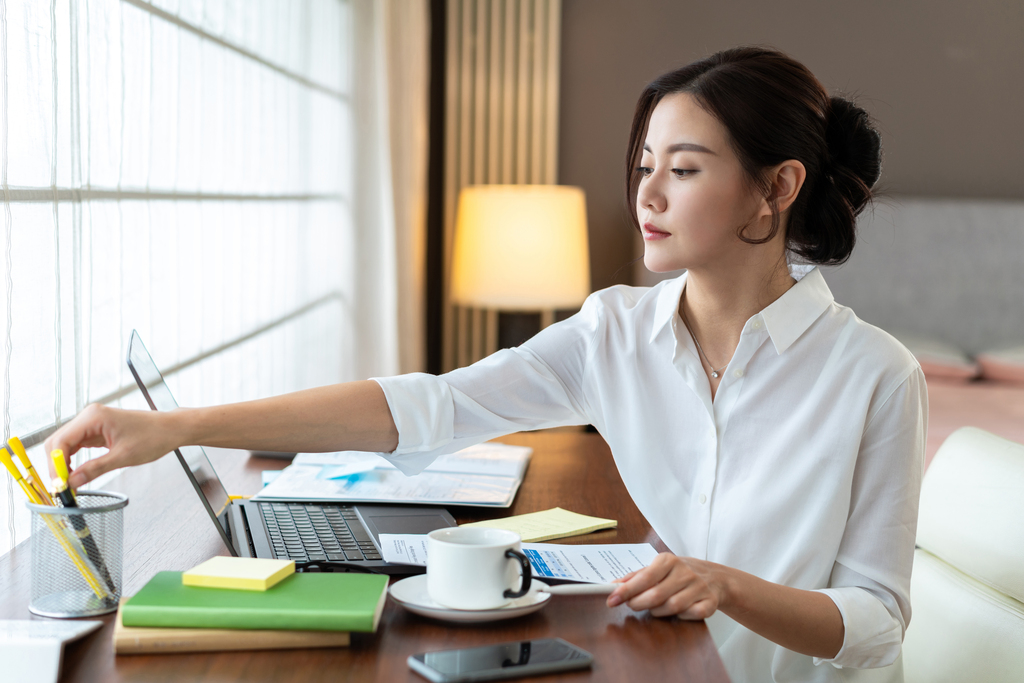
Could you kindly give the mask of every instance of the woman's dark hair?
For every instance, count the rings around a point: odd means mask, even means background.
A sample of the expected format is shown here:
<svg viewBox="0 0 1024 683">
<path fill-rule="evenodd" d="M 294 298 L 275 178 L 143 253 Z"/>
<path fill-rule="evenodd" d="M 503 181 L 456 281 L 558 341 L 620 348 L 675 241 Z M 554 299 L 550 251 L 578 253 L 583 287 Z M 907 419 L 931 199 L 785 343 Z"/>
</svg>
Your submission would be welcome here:
<svg viewBox="0 0 1024 683">
<path fill-rule="evenodd" d="M 657 104 L 668 94 L 690 93 L 700 106 L 725 126 L 734 150 L 753 186 L 767 199 L 773 190 L 764 170 L 788 160 L 799 160 L 808 174 L 797 198 L 792 205 L 786 234 L 787 248 L 814 264 L 840 264 L 849 258 L 855 243 L 855 218 L 872 198 L 872 188 L 881 173 L 881 139 L 866 112 L 844 98 L 832 97 L 806 67 L 781 52 L 762 47 L 740 47 L 719 52 L 662 76 L 648 85 L 638 100 L 631 128 L 627 158 L 627 198 L 634 227 L 640 230 L 635 204 L 641 176 L 638 170 L 648 123 Z M 748 238 L 741 228 L 739 238 L 754 245 L 772 240 L 780 228 L 780 214 L 773 202 L 771 231 L 760 239 Z"/>
</svg>

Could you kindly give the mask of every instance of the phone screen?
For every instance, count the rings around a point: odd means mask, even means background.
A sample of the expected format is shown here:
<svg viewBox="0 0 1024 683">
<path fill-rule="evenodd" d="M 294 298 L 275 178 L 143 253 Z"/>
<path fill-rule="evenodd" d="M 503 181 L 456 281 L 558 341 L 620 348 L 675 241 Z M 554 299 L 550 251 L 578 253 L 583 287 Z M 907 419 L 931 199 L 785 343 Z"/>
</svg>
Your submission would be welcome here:
<svg viewBox="0 0 1024 683">
<path fill-rule="evenodd" d="M 527 641 L 520 641 L 473 648 L 425 653 L 410 656 L 408 662 L 411 668 L 433 681 L 452 683 L 463 681 L 494 680 L 588 667 L 592 664 L 593 658 L 589 653 L 561 639 L 552 638 Z"/>
</svg>

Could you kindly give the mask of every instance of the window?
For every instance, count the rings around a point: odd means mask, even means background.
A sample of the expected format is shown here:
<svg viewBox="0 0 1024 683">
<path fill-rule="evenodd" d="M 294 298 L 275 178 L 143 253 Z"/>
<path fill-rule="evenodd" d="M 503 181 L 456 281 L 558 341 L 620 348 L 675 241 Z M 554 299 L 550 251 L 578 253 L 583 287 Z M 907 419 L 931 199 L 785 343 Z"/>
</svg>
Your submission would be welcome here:
<svg viewBox="0 0 1024 683">
<path fill-rule="evenodd" d="M 14 0 L 1 18 L 0 135 L 4 214 L 0 234 L 0 326 L 4 435 L 23 438 L 37 469 L 46 471 L 41 439 L 92 401 L 142 408 L 124 359 L 129 331 L 137 328 L 182 405 L 202 405 L 250 399 L 353 378 L 351 318 L 352 189 L 351 8 L 344 0 Z M 10 480 L 0 487 L 0 553 L 28 535 L 28 514 Z"/>
</svg>

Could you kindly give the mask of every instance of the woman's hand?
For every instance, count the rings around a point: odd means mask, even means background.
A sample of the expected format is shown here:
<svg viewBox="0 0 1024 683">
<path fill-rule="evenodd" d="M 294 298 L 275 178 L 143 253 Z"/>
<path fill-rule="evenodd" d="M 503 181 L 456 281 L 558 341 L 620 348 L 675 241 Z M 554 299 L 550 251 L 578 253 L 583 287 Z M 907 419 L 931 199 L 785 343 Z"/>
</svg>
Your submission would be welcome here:
<svg viewBox="0 0 1024 683">
<path fill-rule="evenodd" d="M 844 643 L 845 629 L 842 615 L 833 600 L 819 591 L 799 589 L 769 582 L 748 573 L 722 565 L 687 557 L 679 557 L 669 553 L 660 553 L 649 566 L 625 576 L 618 581 L 622 584 L 609 595 L 607 603 L 610 608 L 624 603 L 635 610 L 649 609 L 653 617 L 676 615 L 683 619 L 698 620 L 707 618 L 719 610 L 750 630 L 786 648 L 805 655 L 830 659 L 836 656 Z"/>
<path fill-rule="evenodd" d="M 84 463 L 73 471 L 68 479 L 73 490 L 109 471 L 119 468 L 147 463 L 156 460 L 180 445 L 174 439 L 174 430 L 169 423 L 172 419 L 173 412 L 162 413 L 153 411 L 122 410 L 92 403 L 72 420 L 54 433 L 45 442 L 46 453 L 50 453 L 55 449 L 61 449 L 70 465 L 70 457 L 84 447 L 108 449 L 108 453 Z M 50 462 L 51 476 L 54 467 Z"/>
<path fill-rule="evenodd" d="M 707 618 L 714 614 L 725 601 L 726 591 L 722 566 L 692 558 L 680 557 L 670 553 L 660 553 L 649 566 L 625 576 L 619 581 L 623 584 L 609 595 L 607 602 L 609 608 L 625 603 L 633 610 L 650 610 L 651 614 L 659 617 L 676 615 L 682 619 L 699 620 Z"/>
</svg>

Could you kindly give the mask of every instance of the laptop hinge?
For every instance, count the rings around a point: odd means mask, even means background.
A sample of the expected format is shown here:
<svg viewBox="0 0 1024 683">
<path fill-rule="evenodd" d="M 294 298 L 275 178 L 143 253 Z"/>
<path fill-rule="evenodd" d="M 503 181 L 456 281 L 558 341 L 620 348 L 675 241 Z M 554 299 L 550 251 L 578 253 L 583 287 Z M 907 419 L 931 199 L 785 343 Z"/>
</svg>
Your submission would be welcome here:
<svg viewBox="0 0 1024 683">
<path fill-rule="evenodd" d="M 240 505 L 233 504 L 228 506 L 226 513 L 228 516 L 228 532 L 231 538 L 233 551 L 236 556 L 247 557 L 256 557 L 248 540 L 249 538 Z"/>
</svg>

